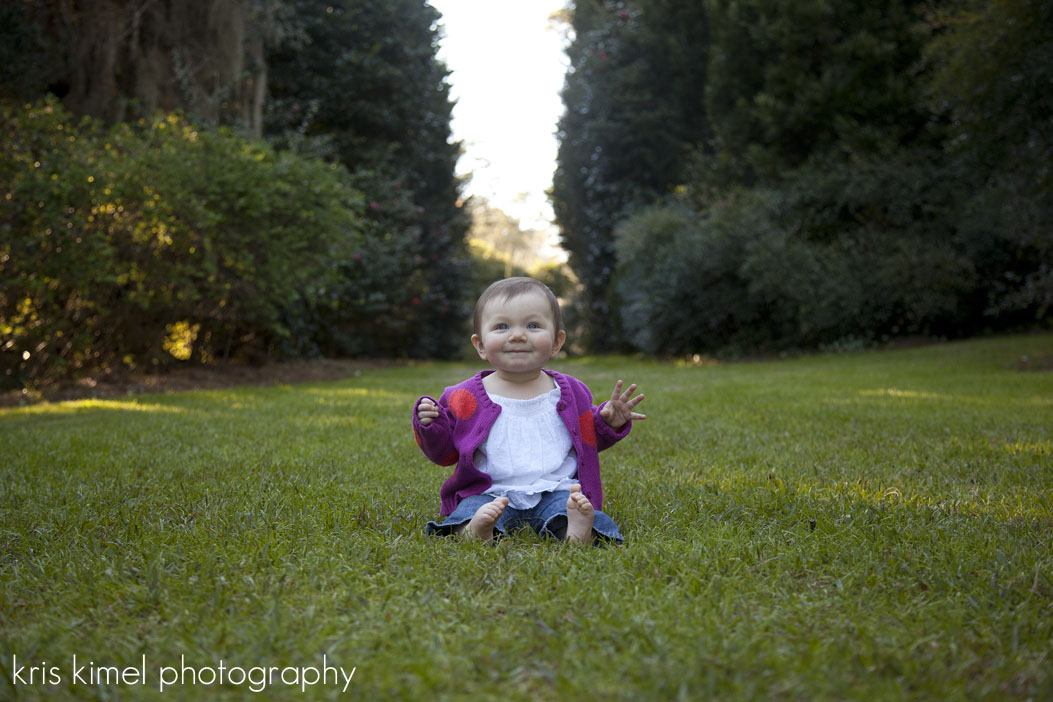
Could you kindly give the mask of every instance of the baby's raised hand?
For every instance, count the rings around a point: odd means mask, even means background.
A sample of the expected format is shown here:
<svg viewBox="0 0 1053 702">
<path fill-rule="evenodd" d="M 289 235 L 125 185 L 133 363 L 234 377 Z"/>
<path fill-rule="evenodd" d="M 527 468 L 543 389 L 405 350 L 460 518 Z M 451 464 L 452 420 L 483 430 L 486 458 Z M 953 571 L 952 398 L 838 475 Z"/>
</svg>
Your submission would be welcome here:
<svg viewBox="0 0 1053 702">
<path fill-rule="evenodd" d="M 420 422 L 423 426 L 427 426 L 431 424 L 434 419 L 438 418 L 439 414 L 439 409 L 431 400 L 424 398 L 419 403 L 417 409 L 417 415 Z"/>
<path fill-rule="evenodd" d="M 610 400 L 601 409 L 600 414 L 602 419 L 613 429 L 619 429 L 630 420 L 639 420 L 646 419 L 645 415 L 631 411 L 635 406 L 645 399 L 643 393 L 633 398 L 632 394 L 637 388 L 636 384 L 631 384 L 626 391 L 622 392 L 623 381 L 618 380 Z"/>
</svg>

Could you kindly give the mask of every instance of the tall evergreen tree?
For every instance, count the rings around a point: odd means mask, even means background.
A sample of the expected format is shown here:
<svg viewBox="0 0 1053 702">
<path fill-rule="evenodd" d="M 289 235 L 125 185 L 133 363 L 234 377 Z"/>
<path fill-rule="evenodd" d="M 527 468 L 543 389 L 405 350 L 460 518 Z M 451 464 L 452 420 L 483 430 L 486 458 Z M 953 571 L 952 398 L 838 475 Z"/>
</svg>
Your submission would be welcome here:
<svg viewBox="0 0 1053 702">
<path fill-rule="evenodd" d="M 610 310 L 609 285 L 614 266 L 613 226 L 636 208 L 668 195 L 685 177 L 690 153 L 706 147 L 710 129 L 703 106 L 708 43 L 704 5 L 663 0 L 638 4 L 598 0 L 578 0 L 572 10 L 573 39 L 568 49 L 570 66 L 563 93 L 565 112 L 559 124 L 560 144 L 552 200 L 571 266 L 584 285 L 593 346 L 609 348 L 619 342 L 619 334 Z"/>
<path fill-rule="evenodd" d="M 332 2 L 327 4 L 298 0 L 292 3 L 299 28 L 299 40 L 287 43 L 267 56 L 271 74 L 267 135 L 280 144 L 311 150 L 339 161 L 352 173 L 357 187 L 367 193 L 371 246 L 345 265 L 346 289 L 336 297 L 347 296 L 363 304 L 326 311 L 323 323 L 332 333 L 334 351 L 422 355 L 448 355 L 458 346 L 461 330 L 455 322 L 467 315 L 463 286 L 467 218 L 459 206 L 460 184 L 454 173 L 460 146 L 450 141 L 451 104 L 445 66 L 437 59 L 439 13 L 421 0 L 392 0 L 384 3 Z"/>
<path fill-rule="evenodd" d="M 931 109 L 947 119 L 950 132 L 946 147 L 946 177 L 959 183 L 961 196 L 955 223 L 961 245 L 976 264 L 979 284 L 971 302 L 974 316 L 990 321 L 993 317 L 1010 318 L 1024 325 L 1047 317 L 1053 305 L 1053 120 L 1053 3 L 1040 0 L 967 0 L 954 4 L 933 18 L 939 33 L 927 48 Z"/>
<path fill-rule="evenodd" d="M 715 154 L 708 165 L 717 184 L 770 184 L 814 158 L 830 155 L 848 158 L 887 156 L 901 148 L 932 139 L 916 73 L 922 46 L 928 34 L 918 11 L 922 4 L 916 0 L 886 0 L 877 4 L 866 0 L 846 0 L 834 3 L 816 0 L 786 4 L 755 0 L 707 0 L 713 44 L 708 69 L 706 108 L 713 125 Z"/>
<path fill-rule="evenodd" d="M 552 198 L 572 265 L 584 283 L 598 348 L 611 348 L 622 336 L 643 347 L 682 351 L 685 344 L 750 346 L 811 345 L 907 334 L 959 335 L 1045 320 L 1053 300 L 1053 281 L 1049 166 L 1053 6 L 1038 0 L 903 0 L 771 3 L 766 0 L 708 0 L 698 3 L 633 3 L 579 0 L 574 7 L 560 151 Z M 678 206 L 644 207 L 674 190 Z M 655 336 L 656 325 L 672 331 Z"/>
</svg>

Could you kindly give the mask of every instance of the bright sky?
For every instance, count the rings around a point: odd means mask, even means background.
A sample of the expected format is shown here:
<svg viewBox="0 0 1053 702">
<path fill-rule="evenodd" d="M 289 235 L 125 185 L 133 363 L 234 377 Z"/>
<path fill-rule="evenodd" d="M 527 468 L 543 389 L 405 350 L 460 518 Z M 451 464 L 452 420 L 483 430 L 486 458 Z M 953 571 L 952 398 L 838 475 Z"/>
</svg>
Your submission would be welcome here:
<svg viewBox="0 0 1053 702">
<path fill-rule="evenodd" d="M 555 129 L 563 110 L 560 94 L 566 68 L 563 33 L 548 22 L 549 15 L 565 6 L 564 0 L 428 0 L 441 14 L 444 37 L 439 55 L 450 70 L 451 94 L 456 101 L 452 124 L 454 138 L 463 142 L 464 152 L 458 165 L 459 174 L 472 174 L 465 193 L 484 197 L 497 207 L 520 220 L 524 228 L 554 230 L 552 209 L 544 192 L 551 187 L 557 152 Z"/>
</svg>

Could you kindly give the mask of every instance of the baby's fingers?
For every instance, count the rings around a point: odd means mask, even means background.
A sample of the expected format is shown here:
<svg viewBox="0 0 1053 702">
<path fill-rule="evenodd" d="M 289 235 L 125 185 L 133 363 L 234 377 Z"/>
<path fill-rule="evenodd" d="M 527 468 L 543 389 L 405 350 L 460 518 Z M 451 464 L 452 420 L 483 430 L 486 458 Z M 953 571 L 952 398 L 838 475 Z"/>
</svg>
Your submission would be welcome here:
<svg viewBox="0 0 1053 702">
<path fill-rule="evenodd" d="M 427 400 L 423 400 L 418 404 L 417 411 L 417 416 L 426 426 L 433 419 L 438 418 L 439 414 L 438 407 L 433 403 Z"/>
</svg>

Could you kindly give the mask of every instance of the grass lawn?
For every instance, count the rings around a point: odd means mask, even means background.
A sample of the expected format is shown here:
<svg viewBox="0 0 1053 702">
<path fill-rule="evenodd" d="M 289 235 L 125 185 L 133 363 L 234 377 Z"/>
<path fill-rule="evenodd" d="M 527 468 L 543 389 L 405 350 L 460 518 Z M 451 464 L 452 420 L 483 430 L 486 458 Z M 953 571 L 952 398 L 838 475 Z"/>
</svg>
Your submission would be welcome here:
<svg viewBox="0 0 1053 702">
<path fill-rule="evenodd" d="M 522 534 L 493 546 L 424 536 L 424 522 L 437 516 L 439 487 L 448 470 L 426 462 L 410 434 L 411 404 L 475 372 L 477 365 L 439 363 L 371 370 L 342 382 L 230 389 L 39 405 L 0 411 L 0 699 L 710 699 L 1053 699 L 1053 372 L 1021 370 L 1021 360 L 1053 357 L 1053 335 L 1033 335 L 901 350 L 698 367 L 616 358 L 564 361 L 553 366 L 578 376 L 603 400 L 619 377 L 640 384 L 649 420 L 636 424 L 627 439 L 602 455 L 607 510 L 627 537 L 622 548 L 577 548 Z M 324 663 L 354 676 L 306 685 Z"/>
</svg>

